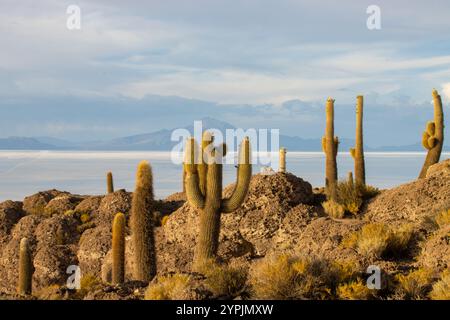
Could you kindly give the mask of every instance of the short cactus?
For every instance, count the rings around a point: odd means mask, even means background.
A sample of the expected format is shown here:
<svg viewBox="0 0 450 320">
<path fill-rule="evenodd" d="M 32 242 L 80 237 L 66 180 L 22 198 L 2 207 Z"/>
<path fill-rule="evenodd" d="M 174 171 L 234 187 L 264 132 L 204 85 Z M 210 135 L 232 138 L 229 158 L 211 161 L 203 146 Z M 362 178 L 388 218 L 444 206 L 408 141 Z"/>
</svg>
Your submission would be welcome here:
<svg viewBox="0 0 450 320">
<path fill-rule="evenodd" d="M 357 96 L 356 113 L 356 131 L 355 148 L 350 149 L 350 153 L 354 160 L 355 181 L 356 185 L 361 186 L 365 186 L 365 166 L 363 144 L 363 96 Z"/>
<path fill-rule="evenodd" d="M 113 177 L 112 172 L 108 172 L 107 175 L 107 193 L 109 194 L 114 192 L 113 179 Z"/>
<path fill-rule="evenodd" d="M 194 256 L 193 269 L 200 270 L 204 264 L 216 257 L 219 239 L 221 213 L 229 213 L 238 209 L 244 201 L 247 194 L 251 177 L 250 148 L 249 138 L 245 138 L 241 144 L 237 172 L 237 180 L 235 188 L 231 196 L 226 199 L 222 199 L 222 160 L 227 148 L 213 147 L 213 138 L 207 131 L 203 136 L 200 155 L 202 159 L 198 159 L 198 146 L 193 138 L 189 139 L 186 144 L 186 157 L 185 161 L 187 174 L 186 179 L 186 194 L 189 204 L 194 207 L 200 209 L 200 230 Z"/>
<path fill-rule="evenodd" d="M 337 173 L 337 163 L 336 158 L 338 150 L 339 141 L 337 137 L 334 136 L 334 100 L 328 97 L 326 105 L 326 128 L 325 135 L 322 139 L 322 148 L 325 153 L 326 157 L 326 177 L 325 181 L 327 196 L 330 200 L 335 199 L 336 195 L 336 187 L 338 174 Z"/>
<path fill-rule="evenodd" d="M 112 284 L 122 284 L 125 279 L 125 235 L 126 219 L 124 213 L 117 213 L 114 218 L 113 222 L 112 231 Z"/>
<path fill-rule="evenodd" d="M 136 175 L 136 183 L 135 190 L 133 194 L 130 220 L 132 241 L 134 248 L 134 262 L 133 279 L 148 282 L 156 275 L 156 258 L 154 238 L 154 223 L 153 218 L 154 200 L 152 174 L 151 167 L 147 161 L 143 161 L 139 163 Z"/>
<path fill-rule="evenodd" d="M 354 181 L 353 174 L 350 170 L 350 172 L 348 172 L 348 176 L 347 181 L 348 181 L 349 187 L 353 189 L 354 187 Z"/>
<path fill-rule="evenodd" d="M 434 105 L 434 121 L 427 122 L 426 129 L 423 133 L 422 138 L 422 144 L 424 148 L 428 150 L 426 158 L 418 178 L 425 178 L 427 173 L 428 168 L 435 163 L 439 162 L 440 157 L 443 146 L 444 136 L 444 120 L 442 103 L 441 98 L 437 91 L 438 90 L 433 89 L 432 93 Z"/>
<path fill-rule="evenodd" d="M 29 245 L 28 238 L 22 238 L 20 242 L 19 255 L 19 281 L 18 290 L 19 294 L 23 295 L 27 295 L 31 294 L 32 290 L 32 281 L 33 267 L 31 251 Z"/>
<path fill-rule="evenodd" d="M 279 151 L 279 172 L 284 173 L 286 172 L 286 155 L 287 151 L 286 148 L 281 148 Z"/>
</svg>

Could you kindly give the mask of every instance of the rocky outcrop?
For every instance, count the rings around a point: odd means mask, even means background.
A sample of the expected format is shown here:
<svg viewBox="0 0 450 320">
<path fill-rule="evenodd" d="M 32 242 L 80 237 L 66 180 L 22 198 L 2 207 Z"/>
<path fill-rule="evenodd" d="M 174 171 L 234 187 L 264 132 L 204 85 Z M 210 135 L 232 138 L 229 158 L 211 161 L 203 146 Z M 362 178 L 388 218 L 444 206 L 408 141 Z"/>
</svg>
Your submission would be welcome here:
<svg viewBox="0 0 450 320">
<path fill-rule="evenodd" d="M 402 220 L 406 222 L 418 223 L 422 222 L 425 218 L 433 216 L 436 213 L 450 207 L 450 182 L 449 169 L 450 159 L 430 167 L 426 178 L 414 181 L 383 192 L 369 203 L 365 213 L 365 219 L 372 221 L 387 222 Z"/>
<path fill-rule="evenodd" d="M 23 212 L 22 207 L 22 202 L 18 202 L 9 200 L 4 202 L 0 203 L 0 250 L 3 245 L 8 239 L 11 231 L 13 227 L 25 213 Z"/>
<path fill-rule="evenodd" d="M 294 207 L 300 204 L 313 202 L 314 197 L 311 185 L 303 180 L 291 174 L 278 173 L 271 175 L 254 175 L 251 180 L 248 195 L 240 209 L 232 213 L 222 215 L 219 254 L 223 259 L 232 259 L 246 256 L 251 257 L 265 254 L 270 246 L 272 239 L 280 227 L 287 213 Z M 182 207 L 169 216 L 167 222 L 156 233 L 156 242 L 158 254 L 158 265 L 165 271 L 178 271 L 189 272 L 198 231 L 198 211 L 193 208 L 186 202 Z M 224 196 L 230 195 L 235 185 L 230 185 L 224 189 Z"/>
<path fill-rule="evenodd" d="M 69 210 L 73 210 L 83 199 L 82 197 L 68 194 L 63 194 L 55 197 L 48 202 L 44 209 L 45 214 L 49 216 L 55 215 L 59 215 L 63 214 Z"/>
<path fill-rule="evenodd" d="M 46 205 L 54 198 L 60 195 L 68 194 L 68 192 L 61 191 L 53 189 L 54 190 L 43 191 L 27 197 L 23 201 L 23 210 L 28 214 L 44 214 Z"/>
<path fill-rule="evenodd" d="M 79 242 L 79 247 L 77 255 L 82 274 L 84 275 L 88 274 L 96 277 L 101 278 L 101 268 L 106 255 L 111 248 L 111 239 L 112 235 L 110 226 L 100 226 L 95 228 L 89 229 L 83 233 Z"/>
<path fill-rule="evenodd" d="M 98 216 L 95 220 L 98 225 L 110 225 L 114 218 L 115 214 L 120 212 L 128 216 L 129 212 L 131 208 L 131 200 L 132 194 L 122 189 L 110 194 L 105 195 L 101 201 L 98 211 Z"/>
</svg>

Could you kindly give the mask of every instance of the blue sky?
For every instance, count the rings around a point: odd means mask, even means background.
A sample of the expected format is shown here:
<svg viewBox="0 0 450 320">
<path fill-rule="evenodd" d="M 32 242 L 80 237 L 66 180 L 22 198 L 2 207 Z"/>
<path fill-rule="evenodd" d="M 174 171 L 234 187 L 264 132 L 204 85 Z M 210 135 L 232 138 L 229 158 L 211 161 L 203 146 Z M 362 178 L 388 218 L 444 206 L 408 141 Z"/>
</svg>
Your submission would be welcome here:
<svg viewBox="0 0 450 320">
<path fill-rule="evenodd" d="M 322 107 L 328 95 L 335 98 L 338 117 L 343 120 L 337 124 L 338 134 L 351 138 L 353 131 L 353 106 L 356 94 L 364 94 L 366 100 L 368 141 L 375 145 L 404 144 L 416 142 L 425 123 L 432 116 L 431 89 L 439 89 L 447 110 L 450 99 L 450 3 L 446 1 L 360 1 L 337 1 L 263 0 L 207 0 L 125 1 L 113 0 L 81 1 L 50 0 L 32 1 L 0 0 L 0 35 L 3 43 L 0 52 L 0 135 L 51 136 L 72 139 L 102 139 L 174 127 L 205 115 L 229 121 L 238 126 L 277 127 L 285 134 L 316 138 L 321 134 L 324 120 Z M 68 30 L 66 9 L 71 3 L 81 7 L 81 30 Z M 381 8 L 381 30 L 368 30 L 366 7 L 375 4 Z"/>
</svg>

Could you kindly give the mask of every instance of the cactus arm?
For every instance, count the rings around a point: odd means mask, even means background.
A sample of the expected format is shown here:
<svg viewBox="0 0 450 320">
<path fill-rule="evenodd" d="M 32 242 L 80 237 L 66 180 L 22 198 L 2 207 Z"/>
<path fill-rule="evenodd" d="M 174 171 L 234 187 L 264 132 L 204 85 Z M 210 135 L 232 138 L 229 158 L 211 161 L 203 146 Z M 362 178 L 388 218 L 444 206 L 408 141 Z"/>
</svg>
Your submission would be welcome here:
<svg viewBox="0 0 450 320">
<path fill-rule="evenodd" d="M 239 158 L 239 164 L 237 170 L 237 180 L 235 188 L 231 196 L 227 199 L 222 200 L 221 211 L 224 213 L 228 213 L 232 212 L 236 210 L 241 206 L 244 201 L 248 191 L 251 178 L 252 171 L 250 151 L 250 146 L 248 136 L 242 143 Z"/>
<path fill-rule="evenodd" d="M 205 205 L 205 196 L 202 194 L 199 183 L 199 174 L 196 172 L 188 172 L 186 176 L 186 197 L 189 204 L 196 208 L 202 209 Z"/>
<path fill-rule="evenodd" d="M 434 110 L 434 121 L 427 123 L 426 130 L 422 138 L 422 144 L 428 151 L 427 155 L 420 173 L 418 178 L 425 178 L 429 167 L 435 163 L 439 162 L 440 157 L 443 146 L 444 138 L 444 119 L 442 103 L 441 98 L 437 91 L 433 89 L 432 96 L 433 94 Z M 425 144 L 425 138 L 427 139 Z M 428 135 L 426 137 L 425 133 Z"/>
</svg>

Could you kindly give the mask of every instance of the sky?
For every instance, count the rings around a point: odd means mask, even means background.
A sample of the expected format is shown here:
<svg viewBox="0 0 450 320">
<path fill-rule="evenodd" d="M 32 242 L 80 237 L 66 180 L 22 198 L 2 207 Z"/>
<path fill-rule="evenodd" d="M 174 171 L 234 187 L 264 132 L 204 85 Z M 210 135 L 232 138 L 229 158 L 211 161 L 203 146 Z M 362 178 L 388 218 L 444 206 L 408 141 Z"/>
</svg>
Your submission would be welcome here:
<svg viewBox="0 0 450 320">
<path fill-rule="evenodd" d="M 450 1 L 415 1 L 355 0 L 338 1 L 262 0 L 168 0 L 162 1 L 78 0 L 0 0 L 0 137 L 15 136 L 51 136 L 74 140 L 106 139 L 186 125 L 204 116 L 212 116 L 241 127 L 281 128 L 281 133 L 309 138 L 319 137 L 323 133 L 325 100 L 330 96 L 336 99 L 337 134 L 350 139 L 354 133 L 354 106 L 356 94 L 365 96 L 367 140 L 374 146 L 416 143 L 426 122 L 432 118 L 431 91 L 434 87 L 440 91 L 447 113 L 450 97 Z M 381 30 L 368 30 L 366 23 L 369 15 L 366 11 L 371 4 L 380 7 Z M 67 29 L 67 7 L 77 5 L 81 11 L 80 30 Z"/>
</svg>

